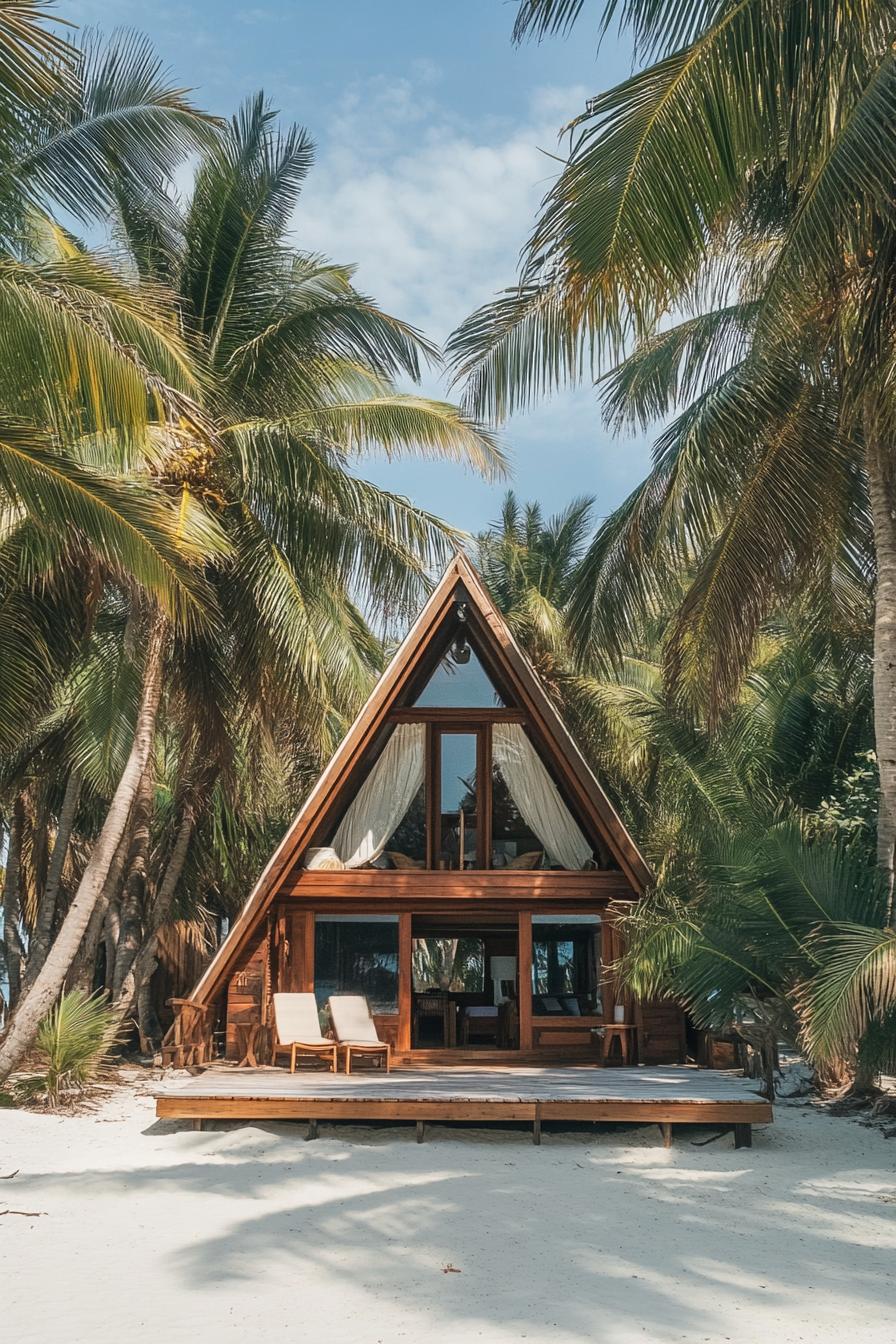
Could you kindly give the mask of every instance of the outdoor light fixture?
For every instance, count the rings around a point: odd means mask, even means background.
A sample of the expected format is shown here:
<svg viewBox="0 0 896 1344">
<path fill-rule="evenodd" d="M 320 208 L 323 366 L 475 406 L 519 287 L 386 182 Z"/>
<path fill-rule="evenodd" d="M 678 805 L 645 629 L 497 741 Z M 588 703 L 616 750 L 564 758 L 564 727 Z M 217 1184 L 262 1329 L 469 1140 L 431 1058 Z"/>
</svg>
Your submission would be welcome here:
<svg viewBox="0 0 896 1344">
<path fill-rule="evenodd" d="M 463 665 L 470 661 L 471 649 L 467 639 L 465 627 L 467 618 L 467 610 L 466 603 L 457 603 L 456 615 L 460 624 L 460 628 L 451 645 L 450 652 L 452 660 L 457 664 Z"/>
</svg>

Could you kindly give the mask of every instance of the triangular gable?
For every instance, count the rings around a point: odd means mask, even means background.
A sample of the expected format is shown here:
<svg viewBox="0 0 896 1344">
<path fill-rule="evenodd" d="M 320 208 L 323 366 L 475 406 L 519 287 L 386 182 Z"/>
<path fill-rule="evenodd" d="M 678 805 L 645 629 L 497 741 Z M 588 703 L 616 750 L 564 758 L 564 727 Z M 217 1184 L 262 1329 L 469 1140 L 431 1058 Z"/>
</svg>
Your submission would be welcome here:
<svg viewBox="0 0 896 1344">
<path fill-rule="evenodd" d="M 555 767 L 562 782 L 595 833 L 599 833 L 635 892 L 641 892 L 653 879 L 648 865 L 569 733 L 561 717 L 466 556 L 458 552 L 451 562 L 263 871 L 233 926 L 191 995 L 192 1001 L 206 1003 L 213 999 L 236 960 L 241 946 L 269 909 L 283 881 L 333 810 L 333 798 L 343 795 L 349 779 L 384 728 L 390 713 L 419 681 L 424 661 L 441 629 L 448 622 L 459 596 L 467 603 L 472 636 L 492 666 L 487 669 L 525 715 L 541 742 L 537 744 Z"/>
</svg>

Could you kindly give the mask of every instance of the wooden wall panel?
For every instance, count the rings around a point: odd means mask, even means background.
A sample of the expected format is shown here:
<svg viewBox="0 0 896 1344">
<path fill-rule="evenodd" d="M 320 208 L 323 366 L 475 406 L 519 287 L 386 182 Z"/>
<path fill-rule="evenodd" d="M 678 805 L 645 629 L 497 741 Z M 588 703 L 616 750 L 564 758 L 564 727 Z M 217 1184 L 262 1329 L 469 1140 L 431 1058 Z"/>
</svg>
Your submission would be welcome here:
<svg viewBox="0 0 896 1344">
<path fill-rule="evenodd" d="M 399 1048 L 398 1043 L 400 1027 L 399 1014 L 373 1014 L 378 1034 L 381 1040 L 388 1043 L 395 1049 Z"/>
<path fill-rule="evenodd" d="M 281 954 L 274 959 L 279 972 L 276 987 L 285 992 L 308 992 L 314 989 L 314 914 L 310 911 L 299 910 L 282 903 L 278 909 L 278 919 L 275 924 L 278 940 L 275 950 Z"/>
<path fill-rule="evenodd" d="M 561 871 L 442 871 L 361 869 L 333 871 L 296 869 L 286 878 L 281 896 L 307 902 L 312 909 L 316 900 L 343 901 L 348 905 L 363 907 L 366 902 L 394 910 L 408 907 L 421 914 L 433 907 L 475 905 L 493 908 L 511 907 L 544 910 L 566 906 L 570 911 L 580 906 L 597 910 L 611 900 L 635 897 L 631 888 L 621 873 L 598 870 L 576 873 Z"/>
<path fill-rule="evenodd" d="M 227 992 L 226 1053 L 228 1059 L 239 1058 L 236 1026 L 248 1026 L 263 1019 L 265 1015 L 264 1007 L 265 993 L 268 986 L 268 973 L 267 964 L 269 944 L 266 925 L 251 945 L 245 949 L 228 983 Z"/>
</svg>

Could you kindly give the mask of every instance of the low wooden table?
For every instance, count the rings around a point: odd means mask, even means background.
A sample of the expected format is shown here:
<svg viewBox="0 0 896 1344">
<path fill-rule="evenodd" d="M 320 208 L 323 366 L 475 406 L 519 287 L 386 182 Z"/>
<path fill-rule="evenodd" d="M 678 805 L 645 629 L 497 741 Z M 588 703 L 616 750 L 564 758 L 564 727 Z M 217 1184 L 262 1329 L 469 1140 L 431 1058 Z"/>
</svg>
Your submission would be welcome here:
<svg viewBox="0 0 896 1344">
<path fill-rule="evenodd" d="M 624 1066 L 629 1063 L 630 1055 L 634 1053 L 632 1047 L 635 1042 L 635 1034 L 637 1029 L 634 1024 L 616 1023 L 606 1023 L 603 1029 L 602 1054 L 602 1063 L 606 1064 L 614 1039 L 619 1042 L 621 1061 Z"/>
</svg>

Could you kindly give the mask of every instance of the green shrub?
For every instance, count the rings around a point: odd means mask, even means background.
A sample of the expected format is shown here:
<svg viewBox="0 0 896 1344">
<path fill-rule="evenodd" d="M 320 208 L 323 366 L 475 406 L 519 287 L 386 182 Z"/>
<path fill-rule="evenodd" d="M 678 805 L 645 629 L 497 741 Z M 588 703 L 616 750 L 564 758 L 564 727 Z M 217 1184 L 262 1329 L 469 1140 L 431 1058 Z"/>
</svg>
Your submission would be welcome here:
<svg viewBox="0 0 896 1344">
<path fill-rule="evenodd" d="M 58 1106 L 65 1097 L 81 1091 L 97 1074 L 108 1055 L 115 1019 L 104 994 L 87 995 L 82 989 L 64 993 L 42 1022 L 37 1035 L 36 1046 L 39 1062 L 37 1073 L 19 1083 L 17 1090 L 22 1099 L 33 1100 L 43 1099 L 50 1106 Z"/>
</svg>

